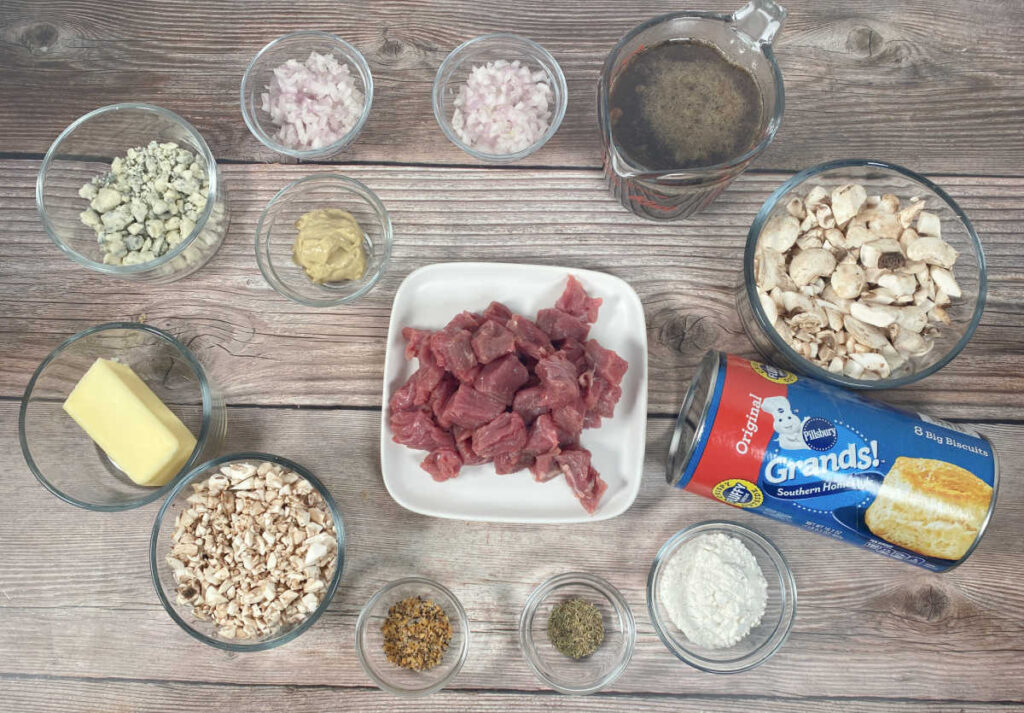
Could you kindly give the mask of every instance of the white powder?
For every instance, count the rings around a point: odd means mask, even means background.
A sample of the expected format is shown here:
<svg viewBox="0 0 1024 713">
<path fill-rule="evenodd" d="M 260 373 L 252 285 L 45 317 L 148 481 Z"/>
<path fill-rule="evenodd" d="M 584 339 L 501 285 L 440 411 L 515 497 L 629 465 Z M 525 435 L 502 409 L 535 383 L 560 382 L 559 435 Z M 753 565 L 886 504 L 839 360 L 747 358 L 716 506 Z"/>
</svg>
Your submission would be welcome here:
<svg viewBox="0 0 1024 713">
<path fill-rule="evenodd" d="M 672 621 L 692 643 L 708 648 L 723 648 L 739 643 L 761 620 L 767 603 L 767 583 L 754 555 L 738 538 L 721 533 L 709 533 L 697 537 L 681 546 L 667 564 L 660 583 L 659 596 Z"/>
</svg>

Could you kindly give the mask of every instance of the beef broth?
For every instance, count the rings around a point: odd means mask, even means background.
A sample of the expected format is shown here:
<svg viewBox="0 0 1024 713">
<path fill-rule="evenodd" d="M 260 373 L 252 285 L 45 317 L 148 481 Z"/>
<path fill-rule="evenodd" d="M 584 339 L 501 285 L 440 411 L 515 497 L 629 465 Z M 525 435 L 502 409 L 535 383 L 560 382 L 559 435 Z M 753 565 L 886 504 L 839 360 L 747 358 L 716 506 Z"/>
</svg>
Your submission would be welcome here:
<svg viewBox="0 0 1024 713">
<path fill-rule="evenodd" d="M 714 165 L 736 157 L 755 146 L 761 129 L 763 111 L 761 94 L 755 79 L 749 72 L 729 61 L 717 47 L 703 42 L 684 40 L 666 42 L 639 52 L 629 60 L 612 87 L 610 115 L 613 139 L 630 160 L 650 170 L 686 169 Z"/>
</svg>

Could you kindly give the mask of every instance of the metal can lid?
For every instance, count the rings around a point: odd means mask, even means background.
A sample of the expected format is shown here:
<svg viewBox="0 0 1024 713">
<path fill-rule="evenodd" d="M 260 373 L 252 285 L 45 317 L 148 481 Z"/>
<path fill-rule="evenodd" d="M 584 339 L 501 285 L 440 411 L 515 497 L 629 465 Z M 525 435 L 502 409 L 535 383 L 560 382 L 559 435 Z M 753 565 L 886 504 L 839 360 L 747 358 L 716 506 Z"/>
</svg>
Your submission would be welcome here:
<svg viewBox="0 0 1024 713">
<path fill-rule="evenodd" d="M 720 372 L 725 362 L 725 355 L 716 351 L 709 351 L 703 357 L 684 397 L 675 426 L 670 444 L 666 465 L 666 479 L 669 484 L 678 487 L 685 487 L 702 452 L 709 425 L 709 412 L 715 392 L 720 390 L 720 386 L 723 379 Z"/>
</svg>

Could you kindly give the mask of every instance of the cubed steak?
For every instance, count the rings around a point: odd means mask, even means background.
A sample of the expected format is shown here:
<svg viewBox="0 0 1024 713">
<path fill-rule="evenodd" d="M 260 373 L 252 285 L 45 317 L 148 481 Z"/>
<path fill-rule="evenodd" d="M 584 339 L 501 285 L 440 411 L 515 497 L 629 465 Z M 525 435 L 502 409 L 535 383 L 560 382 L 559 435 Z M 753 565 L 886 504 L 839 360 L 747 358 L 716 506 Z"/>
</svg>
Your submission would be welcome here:
<svg viewBox="0 0 1024 713">
<path fill-rule="evenodd" d="M 587 513 L 594 513 L 607 486 L 591 463 L 591 452 L 579 444 L 584 429 L 600 426 L 603 418 L 611 418 L 622 393 L 621 383 L 629 364 L 617 354 L 589 338 L 590 325 L 596 322 L 602 299 L 590 297 L 576 278 L 571 276 L 554 307 L 538 310 L 536 322 L 513 312 L 501 302 L 492 302 L 481 314 L 461 311 L 439 332 L 403 327 L 406 359 L 418 359 L 418 370 L 389 398 L 389 421 L 394 442 L 428 452 L 420 466 L 438 482 L 458 477 L 463 467 L 492 462 L 496 473 L 504 475 L 529 469 L 536 481 L 543 482 L 562 476 Z"/>
<path fill-rule="evenodd" d="M 589 323 L 593 323 L 597 321 L 599 309 L 603 301 L 601 298 L 593 298 L 588 295 L 578 279 L 571 275 L 568 279 L 566 288 L 555 304 L 556 308 L 581 319 Z"/>
<path fill-rule="evenodd" d="M 582 342 L 588 337 L 590 325 L 577 317 L 556 308 L 538 310 L 536 325 L 546 333 L 553 342 L 570 339 Z"/>
</svg>

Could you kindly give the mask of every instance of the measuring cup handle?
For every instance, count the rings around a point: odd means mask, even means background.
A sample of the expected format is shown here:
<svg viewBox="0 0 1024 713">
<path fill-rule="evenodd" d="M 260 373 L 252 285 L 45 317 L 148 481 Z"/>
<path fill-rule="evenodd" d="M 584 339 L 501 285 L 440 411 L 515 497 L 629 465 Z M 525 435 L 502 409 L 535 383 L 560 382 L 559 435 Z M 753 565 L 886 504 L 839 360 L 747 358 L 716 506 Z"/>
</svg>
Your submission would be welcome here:
<svg viewBox="0 0 1024 713">
<path fill-rule="evenodd" d="M 731 17 L 731 23 L 736 30 L 748 36 L 756 43 L 761 45 L 772 44 L 776 35 L 781 28 L 787 15 L 786 9 L 772 0 L 752 0 L 743 7 L 733 13 Z"/>
</svg>

